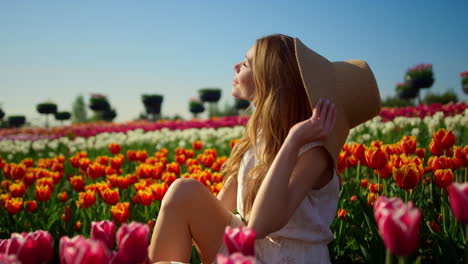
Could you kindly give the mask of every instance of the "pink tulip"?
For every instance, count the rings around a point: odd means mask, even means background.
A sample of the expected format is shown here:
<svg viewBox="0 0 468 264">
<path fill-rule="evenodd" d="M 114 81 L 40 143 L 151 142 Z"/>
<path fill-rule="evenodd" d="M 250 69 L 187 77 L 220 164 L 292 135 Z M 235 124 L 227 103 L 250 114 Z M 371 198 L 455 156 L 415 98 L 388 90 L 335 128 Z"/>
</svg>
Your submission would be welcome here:
<svg viewBox="0 0 468 264">
<path fill-rule="evenodd" d="M 254 230 L 246 227 L 240 227 L 232 228 L 228 225 L 225 230 L 224 238 L 224 242 L 226 246 L 228 253 L 231 254 L 238 252 L 240 252 L 247 256 L 254 256 L 254 247 L 255 239 L 256 235 Z"/>
<path fill-rule="evenodd" d="M 454 216 L 461 224 L 468 224 L 468 183 L 452 183 L 448 189 L 448 192 L 450 204 Z"/>
<path fill-rule="evenodd" d="M 225 256 L 221 254 L 218 254 L 217 257 L 216 263 L 221 264 L 254 264 L 256 263 L 256 259 L 254 257 L 248 256 L 244 256 L 242 253 L 238 252 L 233 254 L 232 254 L 229 256 Z"/>
<path fill-rule="evenodd" d="M 0 253 L 0 263 L 5 264 L 21 264 L 21 263 L 16 256 L 17 255 L 8 255 L 4 253 Z"/>
<path fill-rule="evenodd" d="M 385 246 L 392 254 L 400 256 L 408 256 L 414 253 L 418 247 L 419 241 L 419 230 L 421 219 L 421 213 L 419 209 L 414 207 L 412 201 L 405 205 L 400 198 L 391 199 L 381 196 L 376 202 L 374 206 L 375 217 L 380 234 L 382 236 Z"/>
<path fill-rule="evenodd" d="M 118 257 L 123 263 L 140 263 L 146 260 L 147 255 L 148 239 L 150 230 L 147 224 L 143 224 L 135 222 L 131 222 L 130 224 L 123 223 L 119 229 L 117 233 L 117 242 L 119 250 Z"/>
<path fill-rule="evenodd" d="M 93 221 L 91 224 L 91 229 L 90 238 L 95 240 L 99 240 L 103 242 L 107 247 L 110 251 L 114 248 L 115 242 L 115 232 L 116 226 L 114 222 L 112 221 L 107 220 L 103 221 L 99 221 L 97 222 Z"/>
<path fill-rule="evenodd" d="M 20 234 L 16 233 L 12 234 L 10 239 L 0 245 L 1 250 L 10 255 L 16 255 L 19 260 L 24 264 L 31 263 L 38 263 L 47 262 L 52 259 L 53 251 L 52 238 L 50 234 L 46 231 L 38 230 L 38 231 L 27 233 L 24 232 Z"/>
<path fill-rule="evenodd" d="M 65 236 L 60 239 L 60 257 L 61 263 L 66 264 L 107 264 L 107 248 L 102 242 L 98 240 L 86 239 L 81 236 L 77 236 L 71 239 Z"/>
<path fill-rule="evenodd" d="M 7 246 L 9 242 L 9 239 L 0 239 L 0 254 L 5 253 L 6 253 Z"/>
</svg>

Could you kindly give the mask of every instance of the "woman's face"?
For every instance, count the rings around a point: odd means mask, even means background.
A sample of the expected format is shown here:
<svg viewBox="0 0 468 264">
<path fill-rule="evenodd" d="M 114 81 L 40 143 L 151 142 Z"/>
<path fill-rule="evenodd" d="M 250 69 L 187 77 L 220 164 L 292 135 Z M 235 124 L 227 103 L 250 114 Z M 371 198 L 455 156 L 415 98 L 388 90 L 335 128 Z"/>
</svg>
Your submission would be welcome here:
<svg viewBox="0 0 468 264">
<path fill-rule="evenodd" d="M 253 78 L 252 65 L 252 61 L 254 54 L 255 50 L 255 46 L 252 46 L 247 53 L 244 60 L 237 64 L 235 64 L 233 68 L 235 72 L 235 76 L 233 81 L 232 92 L 232 96 L 236 97 L 236 98 L 245 100 L 252 101 L 255 93 L 255 87 Z"/>
</svg>

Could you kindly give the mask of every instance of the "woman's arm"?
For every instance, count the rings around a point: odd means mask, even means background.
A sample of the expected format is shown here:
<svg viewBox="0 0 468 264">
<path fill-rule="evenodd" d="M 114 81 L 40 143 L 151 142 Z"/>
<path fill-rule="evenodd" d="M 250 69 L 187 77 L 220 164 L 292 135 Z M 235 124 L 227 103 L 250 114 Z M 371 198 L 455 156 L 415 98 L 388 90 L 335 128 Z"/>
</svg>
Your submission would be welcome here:
<svg viewBox="0 0 468 264">
<path fill-rule="evenodd" d="M 217 197 L 225 208 L 231 212 L 232 212 L 236 209 L 237 205 L 237 181 L 233 175 L 225 184 L 222 188 Z"/>
<path fill-rule="evenodd" d="M 254 201 L 248 225 L 248 227 L 253 228 L 257 235 L 257 239 L 263 238 L 267 235 L 280 229 L 287 223 L 294 212 L 305 197 L 308 191 L 324 182 L 324 175 L 328 174 L 327 168 L 332 164 L 327 152 L 323 147 L 313 148 L 307 151 L 297 159 L 298 151 L 305 143 L 325 138 L 330 132 L 335 123 L 335 112 L 334 107 L 325 107 L 322 110 L 322 102 L 319 102 L 314 110 L 312 118 L 296 124 L 290 131 L 269 169 Z"/>
</svg>

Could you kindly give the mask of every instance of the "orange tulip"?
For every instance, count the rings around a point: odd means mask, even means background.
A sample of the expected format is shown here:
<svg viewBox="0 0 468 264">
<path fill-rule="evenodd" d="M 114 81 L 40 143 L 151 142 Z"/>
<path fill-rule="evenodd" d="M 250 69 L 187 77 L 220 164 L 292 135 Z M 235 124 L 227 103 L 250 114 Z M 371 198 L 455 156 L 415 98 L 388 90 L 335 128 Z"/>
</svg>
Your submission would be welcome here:
<svg viewBox="0 0 468 264">
<path fill-rule="evenodd" d="M 95 192 L 90 190 L 87 190 L 87 191 L 79 193 L 79 204 L 85 208 L 87 208 L 93 205 L 94 205 L 95 201 L 96 201 Z"/>
<path fill-rule="evenodd" d="M 201 164 L 206 168 L 210 168 L 215 160 L 215 157 L 211 155 L 204 154 L 200 154 L 199 156 L 198 154 L 198 158 Z"/>
<path fill-rule="evenodd" d="M 241 140 L 237 139 L 234 139 L 230 141 L 229 145 L 231 149 L 235 147 L 234 146 Z"/>
<path fill-rule="evenodd" d="M 51 188 L 48 186 L 50 185 L 36 185 L 35 192 L 35 196 L 37 200 L 41 202 L 45 202 L 49 200 L 51 195 Z"/>
<path fill-rule="evenodd" d="M 66 192 L 61 192 L 57 194 L 57 198 L 58 198 L 60 202 L 65 203 L 67 201 L 68 197 Z"/>
<path fill-rule="evenodd" d="M 384 169 L 387 165 L 388 161 L 388 157 L 386 153 L 379 148 L 374 147 L 367 150 L 366 149 L 365 155 L 368 166 L 372 169 L 379 169 L 377 170 Z"/>
<path fill-rule="evenodd" d="M 7 194 L 0 194 L 0 207 L 4 207 L 7 200 L 11 199 L 11 194 L 9 193 L 5 193 Z"/>
<path fill-rule="evenodd" d="M 375 202 L 377 199 L 379 195 L 377 194 L 379 193 L 375 193 L 369 192 L 367 198 L 367 202 L 370 207 L 373 207 Z"/>
<path fill-rule="evenodd" d="M 3 180 L 1 183 L 2 188 L 5 189 L 9 189 L 9 186 L 13 183 L 9 180 Z"/>
<path fill-rule="evenodd" d="M 194 154 L 194 150 L 188 149 L 186 149 L 185 152 L 185 154 L 184 154 L 186 158 L 193 158 Z"/>
<path fill-rule="evenodd" d="M 434 172 L 434 182 L 441 188 L 445 188 L 451 184 L 454 180 L 454 176 L 452 170 L 450 169 L 439 169 Z"/>
<path fill-rule="evenodd" d="M 36 178 L 36 173 L 35 175 L 34 171 L 27 171 L 23 178 L 23 182 L 28 186 L 32 185 L 34 182 Z"/>
<path fill-rule="evenodd" d="M 175 156 L 180 155 L 184 155 L 185 153 L 185 148 L 179 148 L 181 147 L 175 149 Z"/>
<path fill-rule="evenodd" d="M 78 192 L 82 192 L 84 190 L 85 186 L 85 182 L 82 176 L 73 176 L 69 178 L 71 184 L 74 190 Z"/>
<path fill-rule="evenodd" d="M 75 231 L 80 231 L 82 226 L 82 225 L 81 221 L 78 220 L 75 224 Z"/>
<path fill-rule="evenodd" d="M 119 201 L 119 194 L 118 189 L 112 189 L 108 188 L 104 190 L 103 190 L 101 194 L 102 198 L 103 198 L 104 202 L 110 205 L 114 205 L 118 203 Z"/>
<path fill-rule="evenodd" d="M 176 180 L 176 175 L 174 173 L 168 172 L 164 172 L 161 179 L 166 182 L 169 186 Z"/>
<path fill-rule="evenodd" d="M 24 183 L 20 181 L 11 184 L 8 189 L 12 196 L 13 197 L 23 197 L 26 191 L 26 187 Z"/>
<path fill-rule="evenodd" d="M 421 166 L 417 166 L 414 164 L 406 164 L 408 165 L 403 165 L 400 169 L 396 168 L 393 168 L 394 179 L 399 187 L 406 190 L 412 189 L 421 181 L 424 170 Z"/>
<path fill-rule="evenodd" d="M 153 196 L 154 200 L 161 201 L 162 201 L 163 198 L 168 189 L 168 185 L 166 183 L 162 183 L 160 184 L 153 184 L 150 186 Z"/>
<path fill-rule="evenodd" d="M 147 188 L 150 184 L 149 180 L 142 179 L 140 180 L 136 183 L 133 185 L 136 192 L 140 191 L 138 190 L 143 190 Z"/>
<path fill-rule="evenodd" d="M 150 206 L 153 200 L 153 196 L 151 188 L 147 188 L 143 190 L 138 190 L 136 195 L 135 200 L 136 202 L 145 206 Z"/>
<path fill-rule="evenodd" d="M 382 191 L 382 184 L 379 185 L 375 183 L 371 183 L 369 186 L 369 191 L 372 193 L 377 193 L 381 191 Z"/>
<path fill-rule="evenodd" d="M 111 207 L 111 213 L 114 220 L 120 223 L 127 221 L 129 214 L 130 205 L 129 202 L 120 202 L 115 205 Z"/>
<path fill-rule="evenodd" d="M 130 161 L 138 161 L 137 152 L 138 151 L 132 150 L 127 150 L 127 159 Z"/>
<path fill-rule="evenodd" d="M 144 161 L 146 160 L 148 156 L 146 150 L 142 150 L 144 151 L 137 151 L 136 156 L 138 161 L 142 162 L 146 162 Z"/>
<path fill-rule="evenodd" d="M 370 145 L 372 147 L 381 148 L 383 144 L 383 142 L 379 140 L 373 140 Z"/>
<path fill-rule="evenodd" d="M 339 209 L 337 213 L 338 216 L 341 220 L 346 221 L 347 221 L 346 215 L 348 214 L 348 210 L 344 209 Z"/>
<path fill-rule="evenodd" d="M 106 177 L 109 182 L 110 182 L 112 188 L 113 187 L 117 187 L 118 185 L 118 175 L 116 174 L 110 174 L 112 175 L 107 175 L 107 177 Z"/>
<path fill-rule="evenodd" d="M 121 149 L 121 146 L 119 144 L 115 143 L 112 143 L 108 145 L 109 151 L 113 154 L 115 155 L 119 153 Z"/>
<path fill-rule="evenodd" d="M 217 156 L 217 152 L 216 149 L 212 148 L 208 149 L 205 149 L 203 153 L 206 155 L 212 155 L 216 160 Z"/>
<path fill-rule="evenodd" d="M 143 163 L 142 163 L 136 168 L 136 172 L 139 177 L 143 179 L 146 179 L 151 177 L 153 173 L 153 167 L 154 166 L 150 165 Z"/>
<path fill-rule="evenodd" d="M 180 173 L 180 166 L 177 162 L 173 162 L 168 164 L 167 163 L 166 168 L 167 172 L 171 172 L 175 174 L 175 175 L 179 175 Z"/>
<path fill-rule="evenodd" d="M 195 140 L 192 144 L 192 148 L 196 151 L 202 149 L 203 146 L 202 141 L 198 140 L 196 142 Z"/>
<path fill-rule="evenodd" d="M 391 162 L 387 162 L 386 168 L 378 170 L 374 170 L 374 171 L 377 175 L 378 172 L 378 176 L 383 179 L 386 179 L 390 177 L 392 173 L 392 167 Z"/>
<path fill-rule="evenodd" d="M 360 185 L 362 188 L 366 188 L 368 185 L 368 179 L 361 179 L 360 181 Z"/>
<path fill-rule="evenodd" d="M 21 212 L 23 206 L 23 202 L 22 198 L 12 198 L 8 200 L 7 200 L 5 204 L 5 206 L 8 212 L 13 215 L 18 213 Z"/>
</svg>

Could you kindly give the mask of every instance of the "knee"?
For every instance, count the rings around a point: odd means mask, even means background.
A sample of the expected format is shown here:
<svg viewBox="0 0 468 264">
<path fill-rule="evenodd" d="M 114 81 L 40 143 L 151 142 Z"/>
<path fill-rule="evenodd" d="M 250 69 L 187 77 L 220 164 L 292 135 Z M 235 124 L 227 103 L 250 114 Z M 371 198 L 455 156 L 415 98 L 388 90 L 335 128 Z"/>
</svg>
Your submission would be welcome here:
<svg viewBox="0 0 468 264">
<path fill-rule="evenodd" d="M 191 205 L 190 201 L 193 201 L 197 193 L 200 189 L 201 185 L 197 180 L 189 178 L 180 178 L 172 183 L 164 197 L 161 205 L 161 209 L 168 208 L 183 208 Z"/>
</svg>

